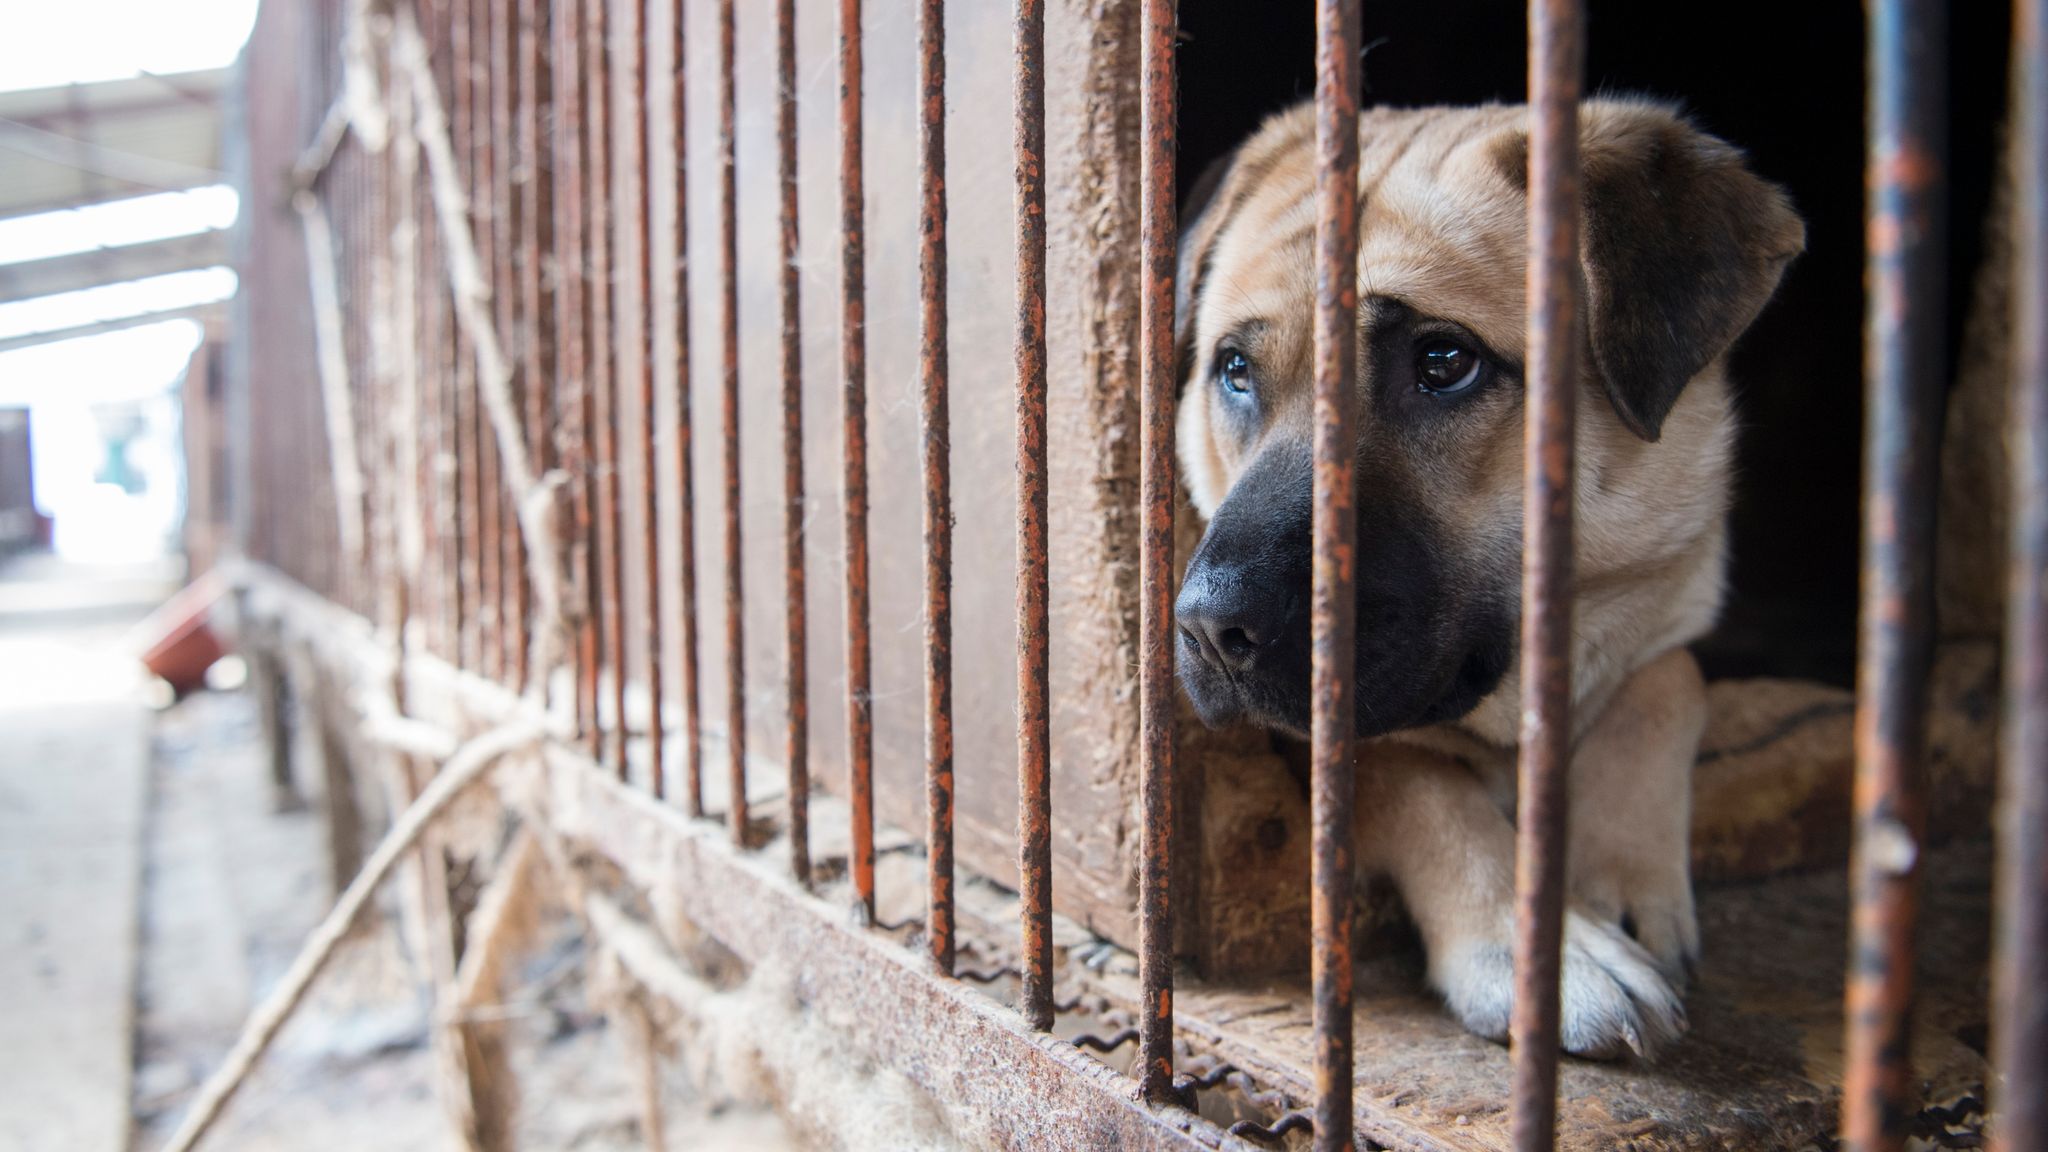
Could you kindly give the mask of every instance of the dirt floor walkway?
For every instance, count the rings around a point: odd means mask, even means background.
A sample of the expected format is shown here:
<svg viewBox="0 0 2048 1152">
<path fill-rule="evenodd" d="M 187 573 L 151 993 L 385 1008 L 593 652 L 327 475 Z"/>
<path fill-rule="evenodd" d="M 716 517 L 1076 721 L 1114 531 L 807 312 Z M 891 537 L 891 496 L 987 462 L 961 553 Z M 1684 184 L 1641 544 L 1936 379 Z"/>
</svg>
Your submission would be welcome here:
<svg viewBox="0 0 2048 1152">
<path fill-rule="evenodd" d="M 79 569 L 38 555 L 0 565 L 0 1086 L 0 1149 L 114 1152 L 126 1148 L 140 860 L 151 719 L 141 671 L 124 637 L 168 587 L 164 569 Z"/>
<path fill-rule="evenodd" d="M 130 630 L 171 587 L 164 569 L 92 570 L 30 556 L 0 566 L 0 1152 L 141 1152 L 160 1147 L 258 999 L 282 973 L 332 898 L 315 741 L 301 735 L 296 775 L 306 803 L 280 811 L 251 698 L 242 691 L 201 692 L 172 705 L 154 697 L 129 641 Z M 457 1147 L 433 1086 L 428 1000 L 389 901 L 359 927 L 204 1146 L 241 1152 L 439 1152 Z M 515 1129 L 519 1149 L 615 1152 L 644 1148 L 635 1060 L 584 980 L 589 959 L 577 922 L 558 911 L 499 1006 L 520 1091 Z M 669 1148 L 773 1152 L 793 1145 L 772 1111 L 704 1101 L 670 1060 L 662 1082 Z"/>
</svg>

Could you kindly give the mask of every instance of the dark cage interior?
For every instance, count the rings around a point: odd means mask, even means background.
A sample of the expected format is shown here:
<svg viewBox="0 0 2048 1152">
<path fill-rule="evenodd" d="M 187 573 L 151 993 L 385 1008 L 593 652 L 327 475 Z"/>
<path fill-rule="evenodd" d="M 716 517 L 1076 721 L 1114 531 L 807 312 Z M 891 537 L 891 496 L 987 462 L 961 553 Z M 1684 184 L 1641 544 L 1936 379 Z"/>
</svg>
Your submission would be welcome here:
<svg viewBox="0 0 2048 1152">
<path fill-rule="evenodd" d="M 1731 365 L 1742 425 L 1736 502 L 1731 523 L 1730 593 L 1718 630 L 1695 647 L 1708 676 L 1782 676 L 1850 686 L 1855 652 L 1859 463 L 1862 438 L 1864 46 L 1862 5 L 1850 2 L 1673 4 L 1596 0 L 1588 5 L 1587 93 L 1636 93 L 1677 102 L 1705 128 L 1750 153 L 1757 171 L 1786 187 L 1808 225 L 1808 244 L 1769 306 L 1735 349 Z M 1314 9 L 1311 5 L 1246 4 L 1228 0 L 1189 0 L 1182 4 L 1180 186 L 1184 196 L 1204 170 L 1256 128 L 1263 116 L 1313 96 Z M 1431 4 L 1366 4 L 1362 13 L 1364 107 L 1520 100 L 1527 90 L 1524 6 L 1502 0 L 1448 0 Z M 1952 8 L 1950 244 L 1948 364 L 1963 356 L 1964 319 L 1982 260 L 2010 56 L 2010 15 L 2001 4 L 1963 4 Z"/>
</svg>

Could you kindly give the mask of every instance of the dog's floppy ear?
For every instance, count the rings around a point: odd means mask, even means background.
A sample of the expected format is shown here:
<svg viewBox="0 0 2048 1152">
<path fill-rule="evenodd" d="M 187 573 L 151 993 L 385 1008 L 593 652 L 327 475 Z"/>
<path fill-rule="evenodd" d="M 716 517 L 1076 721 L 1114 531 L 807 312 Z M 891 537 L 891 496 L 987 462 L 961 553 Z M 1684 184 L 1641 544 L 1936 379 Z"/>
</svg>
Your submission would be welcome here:
<svg viewBox="0 0 2048 1152">
<path fill-rule="evenodd" d="M 1584 214 L 1582 249 L 1587 276 L 1589 333 L 1594 366 L 1621 421 L 1642 439 L 1654 442 L 1686 383 L 1729 347 L 1764 308 L 1788 263 L 1804 249 L 1805 229 L 1781 188 L 1750 173 L 1739 150 L 1693 126 L 1668 107 L 1648 102 L 1602 100 L 1583 104 L 1581 120 Z M 1527 137 L 1519 133 L 1504 158 L 1517 175 L 1526 176 Z"/>
</svg>

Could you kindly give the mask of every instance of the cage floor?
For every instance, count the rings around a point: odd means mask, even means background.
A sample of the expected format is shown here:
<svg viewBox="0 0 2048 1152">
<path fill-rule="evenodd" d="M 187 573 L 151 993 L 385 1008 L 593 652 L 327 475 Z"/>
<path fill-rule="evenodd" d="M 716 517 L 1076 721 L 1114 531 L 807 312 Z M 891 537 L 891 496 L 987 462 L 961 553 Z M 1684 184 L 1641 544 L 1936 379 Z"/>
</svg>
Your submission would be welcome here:
<svg viewBox="0 0 2048 1152">
<path fill-rule="evenodd" d="M 1843 966 L 1847 955 L 1847 881 L 1835 870 L 1701 892 L 1702 964 L 1687 998 L 1691 1031 L 1654 1063 L 1565 1060 L 1561 1074 L 1560 1149 L 1759 1149 L 1832 1147 L 1841 1082 Z M 1507 1048 L 1465 1034 L 1424 984 L 1420 954 L 1406 948 L 1359 964 L 1356 976 L 1356 1068 L 1361 1134 L 1392 1148 L 1487 1150 L 1509 1148 Z M 1984 1085 L 1990 864 L 1988 845 L 1969 844 L 1933 853 L 1924 877 L 1914 1064 L 1924 1087 L 1926 1134 L 1940 1146 L 1946 1121 L 1975 1109 Z M 1178 1028 L 1269 1084 L 1304 1102 L 1312 1085 L 1309 998 L 1304 984 L 1225 988 L 1184 979 L 1175 992 Z"/>
<path fill-rule="evenodd" d="M 1560 1074 L 1559 1148 L 1576 1152 L 1833 1148 L 1841 1081 L 1843 969 L 1848 955 L 1847 880 L 1841 868 L 1700 890 L 1701 964 L 1686 997 L 1690 1031 L 1653 1063 L 1564 1060 Z M 1425 983 L 1422 954 L 1412 942 L 1394 942 L 1376 956 L 1364 948 L 1355 973 L 1356 1094 L 1360 1135 L 1387 1148 L 1468 1152 L 1509 1149 L 1509 1050 L 1464 1032 Z M 1986 1071 L 1991 851 L 1984 839 L 1930 852 L 1923 878 L 1913 1063 L 1923 1087 L 1922 1133 L 1934 1147 L 1974 1147 L 1967 1132 L 1954 1141 L 1947 1130 L 1981 1109 Z M 1245 983 L 1204 982 L 1184 970 L 1175 979 L 1176 1032 L 1182 1055 L 1210 1054 L 1250 1074 L 1261 1093 L 1281 1093 L 1297 1108 L 1312 1101 L 1310 1001 L 1306 979 Z M 1062 916 L 1054 918 L 1061 992 L 1095 989 L 1127 1011 L 1063 1013 L 1054 1031 L 1064 1038 L 1115 1033 L 1138 1002 L 1135 957 Z M 1014 945 L 1015 895 L 965 875 L 958 889 L 963 968 L 1008 966 Z M 911 947 L 923 898 L 923 862 L 915 835 L 885 826 L 877 829 L 881 919 L 906 924 L 900 933 Z M 841 805 L 835 796 L 813 795 L 814 851 L 826 889 L 839 884 Z M 1228 1086 L 1200 1094 L 1200 1112 L 1217 1123 L 1277 1118 L 1270 1102 L 1250 1103 Z M 755 780 L 756 812 L 769 827 L 781 812 L 775 780 Z M 994 998 L 1014 1001 L 1014 983 L 1004 979 L 984 989 Z M 1128 1068 L 1131 1044 L 1101 1055 L 1110 1066 Z M 717 805 L 720 783 L 707 776 L 707 802 Z M 1272 1147 L 1306 1146 L 1297 1133 Z"/>
</svg>

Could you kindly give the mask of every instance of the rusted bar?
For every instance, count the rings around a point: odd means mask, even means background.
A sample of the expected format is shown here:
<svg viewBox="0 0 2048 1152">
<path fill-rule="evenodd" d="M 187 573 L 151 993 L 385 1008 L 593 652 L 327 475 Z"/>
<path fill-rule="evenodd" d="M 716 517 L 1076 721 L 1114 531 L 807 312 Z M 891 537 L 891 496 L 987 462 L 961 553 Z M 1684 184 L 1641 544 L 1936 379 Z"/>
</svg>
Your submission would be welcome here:
<svg viewBox="0 0 2048 1152">
<path fill-rule="evenodd" d="M 1880 0 L 1869 5 L 1866 266 L 1864 525 L 1855 727 L 1856 766 L 1850 958 L 1845 1009 L 1844 1145 L 1859 1152 L 1902 1149 L 1918 1102 L 1909 1053 L 1913 941 L 1924 808 L 1925 704 L 1931 650 L 1933 522 L 1943 378 L 1945 102 L 1945 5 L 1938 0 Z"/>
<path fill-rule="evenodd" d="M 1583 7 L 1579 0 L 1531 0 L 1529 11 L 1529 129 L 1527 287 L 1527 378 L 1525 395 L 1521 697 L 1516 850 L 1515 994 L 1510 1026 L 1512 1060 L 1511 1140 L 1520 1152 L 1550 1148 L 1554 1144 L 1559 1040 L 1559 987 L 1565 877 L 1572 665 L 1574 406 L 1582 316 L 1578 238 L 1580 182 L 1577 123 L 1584 55 Z"/>
<path fill-rule="evenodd" d="M 472 345 L 458 325 L 453 325 L 453 342 L 455 447 L 457 476 L 455 523 L 460 570 L 458 609 L 460 640 L 459 665 L 472 671 L 480 668 L 482 659 L 481 607 L 483 600 L 481 555 L 479 407 L 475 381 L 476 365 Z M 474 123 L 472 100 L 472 49 L 470 5 L 467 1 L 448 5 L 452 145 L 459 160 L 470 160 Z"/>
<path fill-rule="evenodd" d="M 1020 1011 L 1031 1028 L 1050 1030 L 1054 1020 L 1051 921 L 1051 801 L 1050 797 L 1048 487 L 1046 448 L 1046 288 L 1044 0 L 1015 0 L 1015 130 L 1017 262 L 1015 365 L 1017 417 L 1017 552 L 1019 855 L 1022 976 Z"/>
<path fill-rule="evenodd" d="M 494 265 L 494 278 L 491 288 L 499 339 L 506 348 L 511 372 L 510 389 L 523 410 L 522 390 L 530 386 L 519 350 L 524 339 L 521 295 L 516 268 L 522 241 L 518 233 L 516 166 L 518 74 L 514 59 L 517 12 L 511 4 L 501 2 L 490 5 L 491 69 L 487 79 L 491 107 L 492 164 L 489 173 Z M 501 482 L 497 502 L 501 578 L 499 680 L 512 684 L 520 678 L 525 647 L 524 550 L 516 514 L 517 493 Z"/>
<path fill-rule="evenodd" d="M 645 631 L 649 712 L 647 726 L 649 788 L 658 799 L 666 796 L 663 714 L 663 643 L 659 533 L 656 391 L 654 374 L 656 320 L 652 289 L 652 188 L 649 172 L 653 150 L 647 16 L 648 0 L 626 0 L 632 16 L 628 23 L 633 63 L 633 88 L 637 127 L 634 135 L 636 154 L 629 170 L 639 174 L 632 181 L 638 205 L 638 223 L 635 297 L 640 308 L 642 347 L 640 370 L 640 445 L 643 518 L 639 535 L 646 599 Z"/>
<path fill-rule="evenodd" d="M 500 245 L 493 193 L 498 152 L 491 91 L 496 85 L 492 26 L 496 24 L 494 0 L 471 0 L 468 13 L 472 53 L 466 78 L 470 103 L 469 164 L 465 174 L 481 274 L 495 281 L 495 253 Z M 503 489 L 498 444 L 481 399 L 472 402 L 477 426 L 478 500 L 476 511 L 480 571 L 478 613 L 480 636 L 479 673 L 494 679 L 502 677 L 504 649 Z M 495 307 L 499 285 L 488 283 Z"/>
<path fill-rule="evenodd" d="M 722 428 L 725 504 L 724 544 L 726 611 L 727 719 L 731 800 L 728 818 L 735 841 L 743 846 L 747 843 L 748 809 L 745 772 L 746 746 L 739 439 L 739 355 L 736 157 L 735 0 L 721 0 L 719 17 L 723 384 Z"/>
<path fill-rule="evenodd" d="M 873 743 L 867 513 L 865 283 L 865 230 L 862 151 L 862 0 L 840 0 L 839 99 L 842 282 L 841 287 L 845 609 L 846 635 L 846 711 L 851 839 L 849 868 L 860 913 L 867 924 L 875 918 L 872 757 Z"/>
<path fill-rule="evenodd" d="M 417 217 L 414 297 L 418 342 L 415 353 L 420 375 L 417 418 L 419 422 L 418 486 L 422 505 L 422 571 L 418 574 L 421 596 L 418 604 L 427 650 L 448 656 L 442 644 L 447 592 L 441 571 L 446 506 L 440 484 L 440 457 L 442 450 L 441 394 L 445 382 L 441 354 L 442 342 L 438 304 L 443 275 L 435 211 L 424 211 Z M 415 193 L 423 201 L 428 200 L 428 176 L 421 165 Z"/>
<path fill-rule="evenodd" d="M 556 97 L 552 172 L 559 178 L 555 183 L 556 357 L 553 370 L 558 390 L 554 409 L 561 465 L 570 477 L 570 566 L 578 587 L 574 642 L 575 704 L 578 726 L 594 757 L 598 750 L 596 627 L 588 551 L 593 516 L 587 444 L 589 393 L 587 375 L 584 207 L 585 168 L 581 140 L 585 86 L 578 50 L 580 0 L 552 0 L 553 87 Z"/>
<path fill-rule="evenodd" d="M 686 34 L 687 14 L 685 0 L 671 0 L 674 73 L 671 84 L 674 173 L 673 231 L 676 254 L 671 267 L 676 339 L 677 416 L 674 431 L 679 482 L 677 518 L 680 546 L 678 583 L 687 806 L 690 816 L 704 815 L 701 769 L 701 714 L 699 680 L 698 610 L 695 554 L 692 373 L 690 367 L 691 336 L 688 246 L 688 168 Z"/>
<path fill-rule="evenodd" d="M 627 660 L 622 582 L 622 519 L 619 486 L 619 386 L 616 351 L 617 335 L 612 316 L 614 228 L 611 176 L 613 159 L 611 47 L 609 40 L 609 0 L 588 0 L 586 8 L 585 47 L 590 97 L 588 101 L 589 165 L 593 188 L 589 199 L 591 270 L 592 451 L 596 501 L 597 592 L 604 655 L 609 659 L 612 716 L 618 732 L 612 760 L 614 773 L 623 780 L 628 771 L 625 690 Z"/>
<path fill-rule="evenodd" d="M 795 21 L 794 0 L 777 0 L 778 151 L 780 191 L 781 373 L 783 428 L 786 659 L 787 702 L 785 744 L 792 871 L 800 884 L 809 885 L 807 633 L 801 351 Z"/>
<path fill-rule="evenodd" d="M 520 291 L 528 328 L 522 348 L 525 381 L 525 425 L 536 475 L 544 475 L 555 466 L 556 457 L 549 413 L 553 381 L 548 373 L 556 355 L 556 295 L 562 273 L 558 265 L 550 276 L 541 271 L 555 251 L 553 149 L 545 131 L 554 119 L 553 85 L 545 46 L 551 30 L 546 0 L 519 0 L 520 133 L 522 144 L 523 193 L 519 196 L 521 248 Z M 531 667 L 531 638 L 521 649 L 520 683 L 523 689 L 530 677 L 546 677 L 550 669 Z M 525 589 L 528 619 L 532 619 L 530 589 Z"/>
<path fill-rule="evenodd" d="M 1176 241 L 1175 171 L 1177 148 L 1177 114 L 1174 48 L 1177 31 L 1177 0 L 1146 0 L 1143 12 L 1141 251 L 1141 380 L 1140 749 L 1141 861 L 1139 875 L 1141 1034 L 1136 1072 L 1142 1097 L 1154 1101 L 1169 1100 L 1172 1089 L 1172 931 L 1170 895 L 1174 749 L 1172 636 L 1175 364 L 1173 336 Z"/>
<path fill-rule="evenodd" d="M 919 19 L 920 367 L 924 561 L 925 735 L 927 814 L 927 902 L 926 939 L 931 959 L 940 973 L 952 974 L 955 948 L 953 917 L 953 756 L 952 687 L 950 437 L 946 306 L 945 77 L 944 0 L 922 0 Z"/>
<path fill-rule="evenodd" d="M 1354 512 L 1358 213 L 1358 0 L 1319 0 L 1317 63 L 1317 307 L 1314 334 L 1314 454 L 1311 628 L 1312 982 L 1315 1080 L 1314 1147 L 1320 1152 L 1349 1152 L 1352 1148 L 1352 986 L 1351 917 L 1354 774 L 1352 750 L 1355 669 Z"/>
<path fill-rule="evenodd" d="M 2013 486 L 2006 650 L 2002 812 L 2000 816 L 1995 1041 L 1994 1138 L 2005 1152 L 2048 1147 L 2048 0 L 2015 0 L 2013 172 L 2015 178 Z"/>
</svg>

